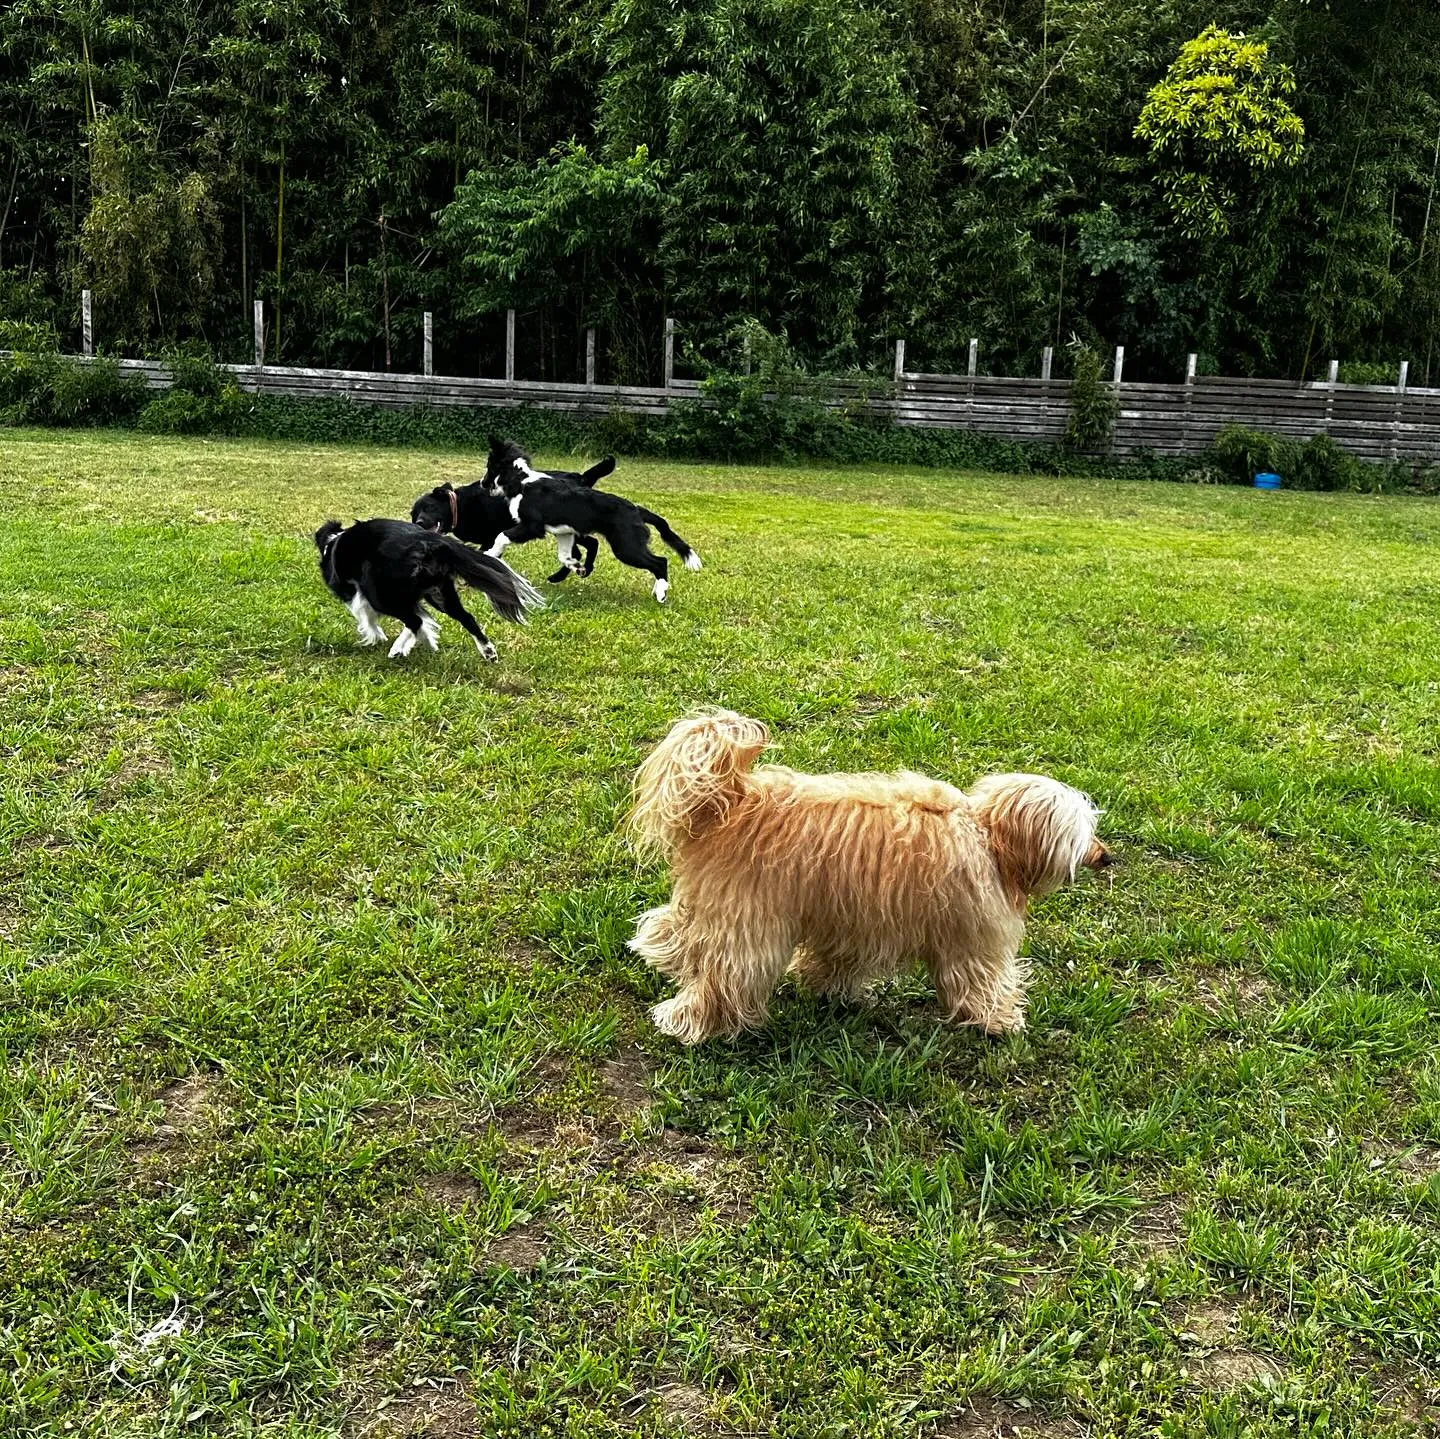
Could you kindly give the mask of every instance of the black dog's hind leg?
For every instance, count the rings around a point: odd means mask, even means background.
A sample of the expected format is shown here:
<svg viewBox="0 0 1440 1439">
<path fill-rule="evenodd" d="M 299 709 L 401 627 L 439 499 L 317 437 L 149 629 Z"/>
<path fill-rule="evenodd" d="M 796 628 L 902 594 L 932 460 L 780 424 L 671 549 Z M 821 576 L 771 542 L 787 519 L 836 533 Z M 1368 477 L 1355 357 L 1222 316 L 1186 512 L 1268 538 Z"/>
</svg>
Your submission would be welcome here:
<svg viewBox="0 0 1440 1439">
<path fill-rule="evenodd" d="M 574 558 L 575 533 L 568 531 L 557 532 L 557 556 L 560 562 L 560 568 L 547 578 L 549 583 L 561 583 L 572 573 L 579 573 L 580 567 Z"/>
<path fill-rule="evenodd" d="M 583 579 L 592 573 L 599 546 L 597 541 L 591 536 L 572 533 L 557 536 L 557 551 L 562 567 L 548 578 L 549 583 L 561 583 L 573 573 Z M 575 550 L 577 546 L 584 552 L 584 560 L 575 559 Z"/>
<path fill-rule="evenodd" d="M 435 591 L 436 601 L 441 609 L 463 627 L 473 638 L 482 656 L 489 662 L 496 662 L 498 655 L 495 647 L 478 623 L 464 606 L 452 580 L 446 579 Z"/>
<path fill-rule="evenodd" d="M 653 553 L 649 547 L 649 532 L 643 524 L 623 528 L 608 536 L 612 550 L 618 560 L 629 566 L 649 571 L 655 578 L 653 593 L 657 602 L 663 603 L 669 588 L 667 559 Z"/>
<path fill-rule="evenodd" d="M 384 630 L 380 626 L 378 613 L 357 585 L 354 593 L 346 603 L 356 622 L 359 635 L 358 643 L 362 646 L 368 647 L 384 641 L 386 637 Z"/>
<path fill-rule="evenodd" d="M 399 616 L 405 627 L 396 638 L 389 651 L 389 658 L 402 658 L 409 655 L 422 635 L 432 648 L 436 647 L 436 636 L 438 628 L 433 620 L 424 615 L 417 604 L 410 614 Z"/>
</svg>

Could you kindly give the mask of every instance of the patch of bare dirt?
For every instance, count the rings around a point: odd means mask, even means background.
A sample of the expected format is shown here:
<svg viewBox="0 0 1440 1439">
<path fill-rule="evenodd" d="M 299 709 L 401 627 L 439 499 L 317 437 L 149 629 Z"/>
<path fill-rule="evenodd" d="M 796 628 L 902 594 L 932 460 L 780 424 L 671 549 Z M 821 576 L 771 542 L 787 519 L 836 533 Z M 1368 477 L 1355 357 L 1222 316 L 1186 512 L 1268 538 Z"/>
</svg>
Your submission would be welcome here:
<svg viewBox="0 0 1440 1439">
<path fill-rule="evenodd" d="M 1149 852 L 1145 856 L 1144 862 L 1149 869 L 1165 874 L 1192 877 L 1199 873 L 1205 866 L 1205 861 L 1195 856 L 1180 854 L 1168 854 Z"/>
<path fill-rule="evenodd" d="M 1275 995 L 1274 987 L 1263 978 L 1240 971 L 1212 971 L 1198 977 L 1196 998 L 1203 1009 L 1213 1015 L 1243 1014 L 1273 1002 Z"/>
<path fill-rule="evenodd" d="M 382 1398 L 370 1412 L 356 1416 L 356 1433 L 367 1439 L 420 1439 L 479 1439 L 482 1431 L 474 1401 L 456 1381 L 423 1381 L 410 1390 Z"/>
<path fill-rule="evenodd" d="M 626 1418 L 635 1419 L 654 1407 L 665 1420 L 679 1423 L 691 1432 L 715 1432 L 716 1428 L 711 1413 L 711 1397 L 702 1387 L 693 1384 L 674 1382 L 639 1391 L 621 1404 L 621 1412 Z"/>
<path fill-rule="evenodd" d="M 643 1053 L 633 1048 L 605 1061 L 599 1066 L 599 1078 L 602 1091 L 618 1110 L 633 1113 L 648 1107 L 652 1099 L 649 1086 L 650 1070 Z"/>
<path fill-rule="evenodd" d="M 109 776 L 91 804 L 91 809 L 98 813 L 111 809 L 117 803 L 122 792 L 131 785 L 143 779 L 169 773 L 172 768 L 166 758 L 145 748 L 130 751 L 114 773 Z"/>
<path fill-rule="evenodd" d="M 636 1175 L 636 1181 L 649 1189 L 631 1209 L 640 1227 L 658 1234 L 678 1236 L 693 1228 L 702 1209 L 711 1209 L 723 1224 L 742 1224 L 753 1212 L 754 1174 L 746 1163 L 700 1137 L 671 1129 L 662 1130 L 657 1143 L 645 1151 L 646 1168 Z"/>
<path fill-rule="evenodd" d="M 443 1116 L 454 1107 L 451 1101 L 438 1097 L 426 1097 L 395 1101 L 379 1101 L 366 1106 L 355 1115 L 359 1124 L 381 1130 L 392 1131 L 419 1126 L 425 1120 Z"/>
<path fill-rule="evenodd" d="M 941 1421 L 935 1432 L 936 1439 L 1082 1439 L 1087 1432 L 1084 1426 L 1071 1419 L 1044 1417 L 1015 1405 L 984 1396 L 975 1396 L 965 1401 L 965 1407 L 958 1413 Z"/>
<path fill-rule="evenodd" d="M 445 1208 L 456 1210 L 479 1201 L 480 1187 L 475 1179 L 465 1173 L 453 1172 L 423 1175 L 418 1182 L 419 1190 L 428 1200 Z"/>
<path fill-rule="evenodd" d="M 1234 1347 L 1217 1350 L 1187 1365 L 1190 1377 L 1201 1387 L 1216 1393 L 1232 1393 L 1257 1385 L 1268 1387 L 1278 1383 L 1284 1376 L 1283 1367 L 1273 1358 L 1245 1348 Z"/>
<path fill-rule="evenodd" d="M 1182 1248 L 1185 1234 L 1181 1205 L 1178 1200 L 1167 1198 L 1137 1212 L 1130 1221 L 1129 1234 L 1131 1246 L 1146 1256 L 1161 1258 L 1178 1251 Z"/>
<path fill-rule="evenodd" d="M 165 756 L 148 749 L 141 749 L 130 752 L 109 780 L 110 786 L 117 787 L 127 786 L 139 780 L 169 773 L 172 765 Z"/>
<path fill-rule="evenodd" d="M 532 1103 L 521 1102 L 493 1115 L 490 1122 L 505 1140 L 507 1149 L 516 1155 L 533 1156 L 594 1154 L 601 1146 L 601 1137 L 598 1131 L 604 1124 L 593 1114 L 561 1114 L 542 1109 Z"/>
<path fill-rule="evenodd" d="M 1013 1291 L 1017 1303 L 1023 1301 L 1027 1302 L 1048 1291 L 1059 1277 L 1058 1271 L 1033 1266 L 1028 1268 L 1014 1270 L 1004 1276 L 1004 1281 Z"/>
<path fill-rule="evenodd" d="M 172 1140 L 185 1138 L 201 1128 L 214 1107 L 215 1080 L 209 1075 L 196 1073 L 172 1082 L 155 1097 L 163 1109 L 157 1132 L 158 1139 Z"/>
<path fill-rule="evenodd" d="M 1436 1432 L 1440 1427 L 1440 1406 L 1440 1394 L 1424 1390 L 1402 1378 L 1391 1376 L 1378 1376 L 1375 1391 L 1377 1405 L 1403 1421 L 1416 1425 L 1437 1426 L 1427 1432 Z"/>
<path fill-rule="evenodd" d="M 1351 1368 L 1370 1388 L 1377 1406 L 1391 1417 L 1411 1425 L 1424 1426 L 1427 1433 L 1440 1433 L 1440 1388 L 1431 1387 L 1401 1370 L 1388 1366 L 1371 1354 L 1361 1351 L 1351 1359 Z"/>
<path fill-rule="evenodd" d="M 556 1117 L 528 1105 L 521 1105 L 496 1115 L 496 1124 L 509 1146 L 529 1150 L 539 1150 L 549 1148 L 554 1139 L 557 1126 Z"/>
<path fill-rule="evenodd" d="M 1375 1147 L 1372 1165 L 1376 1168 L 1391 1168 L 1408 1183 L 1423 1183 L 1440 1173 L 1440 1146 L 1423 1142 L 1415 1141 Z"/>
<path fill-rule="evenodd" d="M 149 777 L 168 772 L 170 768 L 169 762 L 164 756 L 147 749 L 140 749 L 129 752 L 116 771 L 110 778 L 112 784 L 127 784 L 139 779 Z"/>
<path fill-rule="evenodd" d="M 163 1108 L 162 1128 L 174 1134 L 189 1134 L 202 1125 L 213 1101 L 213 1080 L 205 1074 L 194 1074 L 173 1082 L 157 1096 Z"/>
<path fill-rule="evenodd" d="M 1378 1390 L 1376 1396 L 1378 1406 L 1400 1419 L 1414 1425 L 1435 1424 L 1440 1417 L 1440 1412 L 1413 1386 L 1403 1381 L 1395 1381 Z"/>
<path fill-rule="evenodd" d="M 1183 1307 L 1174 1318 L 1173 1326 L 1178 1336 L 1204 1348 L 1215 1348 L 1223 1345 L 1231 1338 L 1235 1325 L 1235 1309 L 1221 1301 L 1195 1301 Z"/>
<path fill-rule="evenodd" d="M 131 697 L 132 705 L 143 712 L 157 713 L 180 708 L 185 702 L 185 697 L 175 691 L 167 689 L 147 689 L 138 692 Z"/>
<path fill-rule="evenodd" d="M 495 1238 L 487 1246 L 484 1256 L 487 1262 L 500 1265 L 521 1272 L 533 1269 L 547 1256 L 550 1241 L 537 1223 L 518 1226 Z"/>
<path fill-rule="evenodd" d="M 698 1228 L 701 1206 L 689 1197 L 671 1194 L 638 1195 L 632 1198 L 624 1214 L 624 1228 L 672 1243 L 689 1238 Z"/>
<path fill-rule="evenodd" d="M 139 1161 L 150 1160 L 187 1142 L 213 1118 L 217 1105 L 217 1082 L 212 1075 L 196 1073 L 170 1083 L 155 1096 L 162 1112 L 153 1135 L 130 1143 L 130 1153 Z"/>
</svg>

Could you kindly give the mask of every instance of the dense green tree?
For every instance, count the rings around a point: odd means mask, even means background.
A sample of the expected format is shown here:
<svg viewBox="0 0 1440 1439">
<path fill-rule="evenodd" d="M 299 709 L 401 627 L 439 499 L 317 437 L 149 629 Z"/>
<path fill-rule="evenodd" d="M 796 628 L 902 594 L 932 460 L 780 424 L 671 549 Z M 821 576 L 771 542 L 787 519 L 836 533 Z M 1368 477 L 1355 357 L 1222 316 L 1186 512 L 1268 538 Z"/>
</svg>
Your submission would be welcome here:
<svg viewBox="0 0 1440 1439">
<path fill-rule="evenodd" d="M 1225 370 L 1312 375 L 1327 359 L 1412 360 L 1416 379 L 1440 380 L 1440 7 L 1415 0 L 574 0 L 228 0 L 12 0 L 0 14 L 0 319 L 48 320 L 74 345 L 82 286 L 94 290 L 101 342 L 134 349 L 199 337 L 230 358 L 249 355 L 251 300 L 266 301 L 272 359 L 369 366 L 418 364 L 421 309 L 435 312 L 439 366 L 463 372 L 498 369 L 505 307 L 519 309 L 522 373 L 578 375 L 586 325 L 599 328 L 607 374 L 654 379 L 666 314 L 699 346 L 717 345 L 747 317 L 784 332 L 811 364 L 883 363 L 897 335 L 926 369 L 959 365 L 973 334 L 988 368 L 1033 368 L 1042 345 L 1125 343 L 1130 374 L 1177 373 L 1189 348 Z"/>
<path fill-rule="evenodd" d="M 474 171 L 442 215 L 441 236 L 461 259 L 470 316 L 511 308 L 565 315 L 573 321 L 565 337 L 578 348 L 582 330 L 593 326 L 606 336 L 609 378 L 643 382 L 653 371 L 654 349 L 663 313 L 663 278 L 655 261 L 662 204 L 659 169 L 643 145 L 627 158 L 607 164 L 572 142 L 537 164 Z"/>
</svg>

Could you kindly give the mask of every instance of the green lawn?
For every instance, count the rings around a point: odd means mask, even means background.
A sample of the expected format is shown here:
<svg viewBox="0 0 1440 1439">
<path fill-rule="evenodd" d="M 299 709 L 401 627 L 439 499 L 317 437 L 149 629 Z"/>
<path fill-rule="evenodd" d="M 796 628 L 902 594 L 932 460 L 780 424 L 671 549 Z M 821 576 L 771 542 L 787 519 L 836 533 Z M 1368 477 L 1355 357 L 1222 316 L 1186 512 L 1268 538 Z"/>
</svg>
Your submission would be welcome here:
<svg viewBox="0 0 1440 1439">
<path fill-rule="evenodd" d="M 610 485 L 661 510 L 705 558 L 661 606 L 609 554 L 522 630 L 486 616 L 501 662 L 486 667 L 457 626 L 403 663 L 355 646 L 352 620 L 322 587 L 309 534 L 322 518 L 404 513 L 421 488 L 477 475 L 472 456 L 9 431 L 0 442 L 0 1044 L 0 1433 L 7 1435 L 888 1435 L 1245 1436 L 1407 1433 L 1440 1396 L 1440 778 L 1439 507 L 1423 501 L 879 471 L 742 469 L 624 461 Z M 1043 769 L 1094 794 L 1120 866 L 1037 906 L 1026 945 L 1037 969 L 1028 1034 L 998 1043 L 941 1028 L 918 978 L 857 1012 L 783 991 L 765 1033 L 684 1053 L 649 1029 L 645 1010 L 667 990 L 623 949 L 633 915 L 666 891 L 615 836 L 633 767 L 675 714 L 708 701 L 764 718 L 781 760 L 806 769 L 915 767 L 964 784 L 989 768 Z M 538 544 L 511 556 L 539 581 L 554 551 Z"/>
</svg>

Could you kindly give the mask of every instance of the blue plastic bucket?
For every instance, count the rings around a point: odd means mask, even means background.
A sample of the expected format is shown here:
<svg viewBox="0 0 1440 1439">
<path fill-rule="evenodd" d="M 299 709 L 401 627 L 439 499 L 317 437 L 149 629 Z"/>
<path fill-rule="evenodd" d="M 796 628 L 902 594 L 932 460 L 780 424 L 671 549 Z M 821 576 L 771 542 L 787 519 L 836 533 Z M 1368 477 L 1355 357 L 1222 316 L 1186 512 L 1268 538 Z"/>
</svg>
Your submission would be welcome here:
<svg viewBox="0 0 1440 1439">
<path fill-rule="evenodd" d="M 1258 489 L 1274 490 L 1281 488 L 1281 478 L 1278 474 L 1271 472 L 1260 472 L 1255 475 L 1253 483 L 1254 487 Z"/>
</svg>

